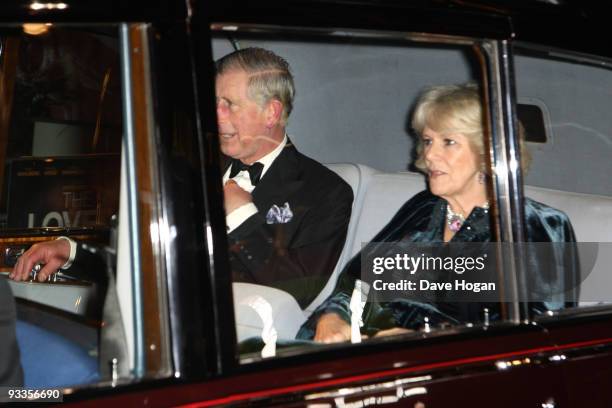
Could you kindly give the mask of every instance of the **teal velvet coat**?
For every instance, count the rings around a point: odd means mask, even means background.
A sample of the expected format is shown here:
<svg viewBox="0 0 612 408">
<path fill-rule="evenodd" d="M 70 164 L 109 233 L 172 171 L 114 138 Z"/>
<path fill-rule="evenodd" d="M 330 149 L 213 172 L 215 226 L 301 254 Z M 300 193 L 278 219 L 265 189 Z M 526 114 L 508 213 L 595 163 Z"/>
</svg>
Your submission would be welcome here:
<svg viewBox="0 0 612 408">
<path fill-rule="evenodd" d="M 372 334 L 380 330 L 396 327 L 419 329 L 427 316 L 431 325 L 446 324 L 476 323 L 482 321 L 484 307 L 488 308 L 490 321 L 499 319 L 499 303 L 424 303 L 397 299 L 393 301 L 378 303 L 368 302 L 364 310 L 362 333 Z M 383 230 L 378 233 L 372 242 L 443 243 L 447 202 L 427 191 L 423 191 L 405 203 Z M 570 221 L 563 212 L 526 198 L 525 202 L 526 232 L 528 242 L 544 242 L 575 243 L 575 237 Z M 319 316 L 325 313 L 334 312 L 350 323 L 350 300 L 356 279 L 360 279 L 361 267 L 361 257 L 358 253 L 347 265 L 341 274 L 333 294 L 317 308 L 298 333 L 297 339 L 313 339 Z M 563 250 L 553 254 L 555 259 L 540 260 L 528 259 L 529 273 L 539 286 L 576 287 L 578 276 L 578 262 L 574 244 L 562 246 L 572 251 Z M 490 217 L 487 209 L 475 207 L 450 242 L 491 242 L 491 233 L 489 225 Z M 546 310 L 570 305 L 576 300 L 577 294 L 557 302 L 531 302 L 530 309 L 532 314 L 539 314 Z M 555 263 L 557 268 L 544 267 L 543 263 Z M 555 270 L 554 277 L 549 270 Z"/>
</svg>

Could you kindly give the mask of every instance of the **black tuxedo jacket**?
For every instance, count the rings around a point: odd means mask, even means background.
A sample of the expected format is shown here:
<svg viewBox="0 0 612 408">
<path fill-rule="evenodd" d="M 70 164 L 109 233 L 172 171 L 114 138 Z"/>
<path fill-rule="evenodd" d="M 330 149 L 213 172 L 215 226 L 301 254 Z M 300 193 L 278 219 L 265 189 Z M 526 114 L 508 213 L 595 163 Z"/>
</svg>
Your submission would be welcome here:
<svg viewBox="0 0 612 408">
<path fill-rule="evenodd" d="M 319 163 L 298 152 L 288 140 L 287 145 L 275 160 L 252 192 L 253 200 L 259 212 L 250 217 L 229 234 L 229 250 L 233 281 L 254 283 L 279 288 L 292 294 L 303 309 L 313 300 L 328 280 L 335 266 L 343 247 L 350 218 L 353 196 L 350 186 L 336 174 Z M 287 202 L 293 216 L 285 223 L 267 216 L 273 206 L 284 207 Z"/>
</svg>

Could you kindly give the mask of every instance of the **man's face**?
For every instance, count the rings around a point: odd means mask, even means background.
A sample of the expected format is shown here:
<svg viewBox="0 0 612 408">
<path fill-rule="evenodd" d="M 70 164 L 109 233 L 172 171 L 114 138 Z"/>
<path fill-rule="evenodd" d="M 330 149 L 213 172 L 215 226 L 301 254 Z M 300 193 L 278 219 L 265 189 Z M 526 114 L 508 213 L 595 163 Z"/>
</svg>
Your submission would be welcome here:
<svg viewBox="0 0 612 408">
<path fill-rule="evenodd" d="M 269 149 L 269 143 L 265 143 L 270 130 L 266 125 L 265 111 L 247 96 L 249 74 L 240 69 L 234 69 L 217 76 L 216 81 L 216 93 L 217 117 L 221 149 L 224 154 L 248 164 L 254 162 L 267 154 Z"/>
</svg>

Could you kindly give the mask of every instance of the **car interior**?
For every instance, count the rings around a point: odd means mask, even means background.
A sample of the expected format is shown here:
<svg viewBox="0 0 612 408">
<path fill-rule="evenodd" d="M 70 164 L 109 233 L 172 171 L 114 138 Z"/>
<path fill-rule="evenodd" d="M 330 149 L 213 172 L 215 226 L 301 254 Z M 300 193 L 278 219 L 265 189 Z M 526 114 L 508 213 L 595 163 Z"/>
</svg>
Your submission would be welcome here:
<svg viewBox="0 0 612 408">
<path fill-rule="evenodd" d="M 234 283 L 234 304 L 239 341 L 261 335 L 265 321 L 273 321 L 279 339 L 292 339 L 307 318 L 333 291 L 338 275 L 349 260 L 360 251 L 408 199 L 426 188 L 426 178 L 412 167 L 413 136 L 409 127 L 410 110 L 422 88 L 440 83 L 478 82 L 479 72 L 470 49 L 453 46 L 430 48 L 415 44 L 389 45 L 383 46 L 354 41 L 326 44 L 296 40 L 227 36 L 220 34 L 212 43 L 215 59 L 231 52 L 234 45 L 269 48 L 286 57 L 293 66 L 297 92 L 294 112 L 289 122 L 289 135 L 300 150 L 323 162 L 350 185 L 354 194 L 353 208 L 345 245 L 337 265 L 328 282 L 314 301 L 302 311 L 292 296 L 278 289 L 238 282 Z M 592 122 L 586 128 L 587 110 L 577 109 L 570 116 L 561 102 L 569 98 L 561 93 L 578 93 L 586 100 L 603 101 L 606 97 L 595 82 L 605 77 L 610 82 L 609 74 L 598 72 L 595 80 L 591 68 L 576 64 L 545 60 L 519 54 L 515 56 L 517 67 L 517 95 L 520 106 L 519 118 L 527 130 L 527 146 L 533 158 L 525 179 L 525 196 L 564 211 L 571 220 L 578 242 L 600 242 L 596 265 L 584 268 L 579 302 L 579 306 L 596 305 L 608 300 L 602 289 L 610 284 L 606 271 L 607 257 L 604 243 L 611 242 L 612 186 L 609 180 L 602 180 L 600 171 L 606 166 L 603 151 L 609 152 L 608 118 L 603 115 L 587 115 Z M 270 303 L 273 316 L 260 316 L 252 305 L 260 296 Z M 579 85 L 565 82 L 566 88 L 550 85 L 564 80 L 570 73 L 586 80 Z M 543 81 L 545 75 L 552 75 L 555 80 Z M 339 71 L 345 75 L 340 81 L 336 76 Z M 593 159 L 581 160 L 581 153 Z M 354 111 L 359 111 L 359 120 L 355 119 Z"/>
</svg>

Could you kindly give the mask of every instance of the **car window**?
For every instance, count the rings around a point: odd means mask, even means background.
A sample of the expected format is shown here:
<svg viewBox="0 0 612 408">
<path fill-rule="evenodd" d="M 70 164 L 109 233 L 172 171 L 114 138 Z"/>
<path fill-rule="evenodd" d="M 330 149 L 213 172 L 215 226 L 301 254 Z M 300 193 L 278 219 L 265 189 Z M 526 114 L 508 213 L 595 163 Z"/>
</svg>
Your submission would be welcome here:
<svg viewBox="0 0 612 408">
<path fill-rule="evenodd" d="M 577 245 L 563 245 L 566 252 L 577 251 L 579 261 L 562 286 L 549 292 L 550 296 L 557 299 L 558 307 L 594 306 L 610 303 L 610 290 L 612 283 L 609 278 L 609 243 L 612 239 L 609 220 L 612 209 L 612 183 L 608 175 L 612 169 L 609 158 L 612 151 L 612 121 L 605 107 L 612 101 L 611 89 L 612 73 L 609 62 L 559 52 L 543 54 L 526 46 L 518 47 L 515 61 L 517 96 L 518 101 L 532 101 L 544 110 L 545 125 L 539 131 L 546 131 L 544 143 L 527 143 L 532 156 L 531 165 L 524 177 L 526 197 L 552 207 L 562 212 L 550 211 L 549 222 L 566 223 L 566 231 L 558 231 L 569 241 L 576 240 Z M 559 302 L 564 298 L 570 302 L 563 305 Z M 526 224 L 530 223 L 530 214 L 526 214 Z M 572 232 L 566 220 L 571 223 Z"/>
<path fill-rule="evenodd" d="M 3 124 L 4 141 L 3 194 L 2 203 L 5 228 L 76 227 L 109 227 L 110 215 L 117 213 L 117 194 L 121 129 L 121 90 L 116 32 L 107 32 L 103 29 L 88 35 L 76 36 L 69 30 L 58 30 L 43 24 L 38 35 L 24 33 L 5 37 L 3 43 L 4 80 L 9 91 L 3 102 L 10 116 Z M 108 168 L 109 173 L 101 174 L 95 170 L 100 167 Z"/>
<path fill-rule="evenodd" d="M 126 64 L 137 64 L 128 83 L 134 97 L 147 87 L 146 78 L 138 69 L 148 72 L 148 62 L 142 59 L 147 48 L 139 43 L 133 47 L 138 58 L 130 62 L 131 54 L 121 56 L 128 32 L 146 34 L 142 27 L 123 25 L 104 25 L 72 26 L 46 23 L 1 28 L 0 88 L 2 92 L 0 129 L 1 181 L 0 212 L 0 238 L 2 245 L 2 279 L 13 273 L 13 267 L 37 246 L 52 243 L 60 237 L 72 238 L 71 255 L 74 259 L 44 281 L 39 278 L 52 258 L 37 259 L 30 274 L 9 283 L 17 303 L 17 336 L 24 373 L 24 385 L 29 388 L 83 386 L 129 379 L 143 375 L 142 329 L 141 292 L 134 290 L 134 281 L 140 260 L 133 253 L 149 256 L 146 250 L 134 251 L 139 239 L 133 239 L 134 225 L 138 225 L 136 204 L 145 197 L 149 206 L 155 206 L 150 195 L 156 191 L 147 184 L 149 173 L 132 171 L 130 166 L 144 159 L 134 154 L 133 143 L 139 143 L 139 150 L 149 155 L 145 147 L 150 133 L 140 131 L 140 142 L 131 135 L 133 119 L 124 115 L 126 105 L 124 71 Z M 147 125 L 149 119 L 141 113 L 148 103 L 127 111 L 138 114 L 140 125 Z M 153 349 L 162 350 L 164 345 L 149 338 Z M 148 296 L 154 298 L 158 293 L 147 288 Z M 146 217 L 150 207 L 140 206 Z M 140 37 L 133 35 L 131 41 L 137 41 Z M 156 275 L 156 268 L 146 273 Z"/>
<path fill-rule="evenodd" d="M 2 194 L 0 200 L 3 271 L 6 275 L 11 271 L 21 253 L 32 245 L 65 236 L 100 250 L 100 254 L 111 245 L 111 236 L 115 234 L 119 204 L 119 183 L 122 124 L 121 79 L 119 64 L 117 27 L 107 26 L 92 27 L 85 30 L 75 27 L 58 28 L 50 24 L 27 24 L 13 29 L 4 29 L 2 35 L 2 121 L 0 126 Z M 46 282 L 39 282 L 34 269 L 28 280 L 10 283 L 18 303 L 17 333 L 27 387 L 64 386 L 96 382 L 103 378 L 98 368 L 99 340 L 106 280 L 105 261 L 101 258 L 98 263 L 90 266 L 77 265 L 54 275 Z M 42 344 L 48 344 L 50 348 L 44 354 L 35 350 L 45 348 Z M 66 370 L 58 373 L 56 368 L 65 364 Z"/>
<path fill-rule="evenodd" d="M 222 24 L 214 25 L 213 54 L 217 62 L 217 109 L 221 150 L 225 154 L 224 183 L 235 177 L 249 177 L 246 170 L 231 172 L 235 162 L 248 156 L 247 145 L 258 138 L 243 131 L 244 122 L 231 111 L 242 112 L 240 93 L 231 95 L 229 83 L 233 73 L 254 70 L 243 77 L 234 76 L 236 82 L 263 75 L 248 65 L 252 47 L 262 48 L 284 58 L 291 67 L 295 88 L 293 107 L 284 129 L 293 150 L 312 158 L 342 178 L 351 189 L 350 217 L 344 227 L 338 227 L 346 200 L 330 183 L 327 172 L 298 164 L 292 155 L 299 172 L 316 171 L 318 179 L 310 182 L 307 174 L 292 176 L 296 169 L 284 163 L 283 176 L 274 175 L 274 163 L 255 185 L 243 184 L 255 208 L 244 216 L 236 228 L 228 219 L 228 236 L 238 347 L 243 363 L 271 356 L 310 351 L 323 343 L 315 341 L 317 320 L 323 313 L 336 310 L 345 324 L 343 340 L 356 342 L 378 340 L 373 336 L 400 334 L 417 339 L 425 333 L 450 333 L 450 329 L 502 323 L 507 321 L 499 302 L 500 293 L 485 287 L 476 288 L 473 281 L 458 289 L 454 285 L 466 269 L 457 262 L 445 270 L 445 277 L 422 269 L 416 274 L 393 260 L 410 252 L 414 259 L 441 261 L 440 248 L 450 248 L 472 268 L 491 247 L 442 244 L 446 214 L 421 228 L 431 233 L 430 238 L 415 238 L 406 246 L 398 245 L 391 230 L 412 217 L 416 208 L 395 214 L 412 198 L 442 203 L 427 193 L 427 176 L 417 168 L 417 139 L 423 137 L 413 127 L 413 115 L 420 97 L 433 87 L 459 85 L 474 90 L 483 113 L 477 116 L 483 168 L 481 185 L 492 182 L 483 169 L 490 167 L 486 126 L 488 109 L 484 104 L 484 70 L 479 61 L 478 47 L 471 40 L 459 39 L 446 43 L 434 38 L 425 42 L 390 39 L 377 41 L 349 35 L 284 36 L 280 33 L 263 36 L 226 30 Z M 473 216 L 488 225 L 495 199 L 490 202 L 484 196 Z M 498 290 L 505 283 L 498 281 L 494 257 L 490 257 L 490 281 Z M 450 136 L 439 140 L 447 147 L 459 143 Z M 334 227 L 342 233 L 341 245 L 333 241 Z M 477 232 L 479 225 L 466 226 L 461 234 Z M 446 127 L 452 136 L 460 133 L 458 124 Z M 496 240 L 485 225 L 485 235 L 480 240 Z M 289 178 L 295 191 L 287 192 L 285 184 Z M 376 237 L 379 246 L 365 246 Z M 415 290 L 403 281 L 414 279 Z M 273 189 L 269 183 L 270 177 L 276 177 Z M 315 233 L 329 228 L 327 235 Z M 379 267 L 386 271 L 381 274 L 374 271 Z M 423 219 L 433 219 L 430 211 Z"/>
</svg>

